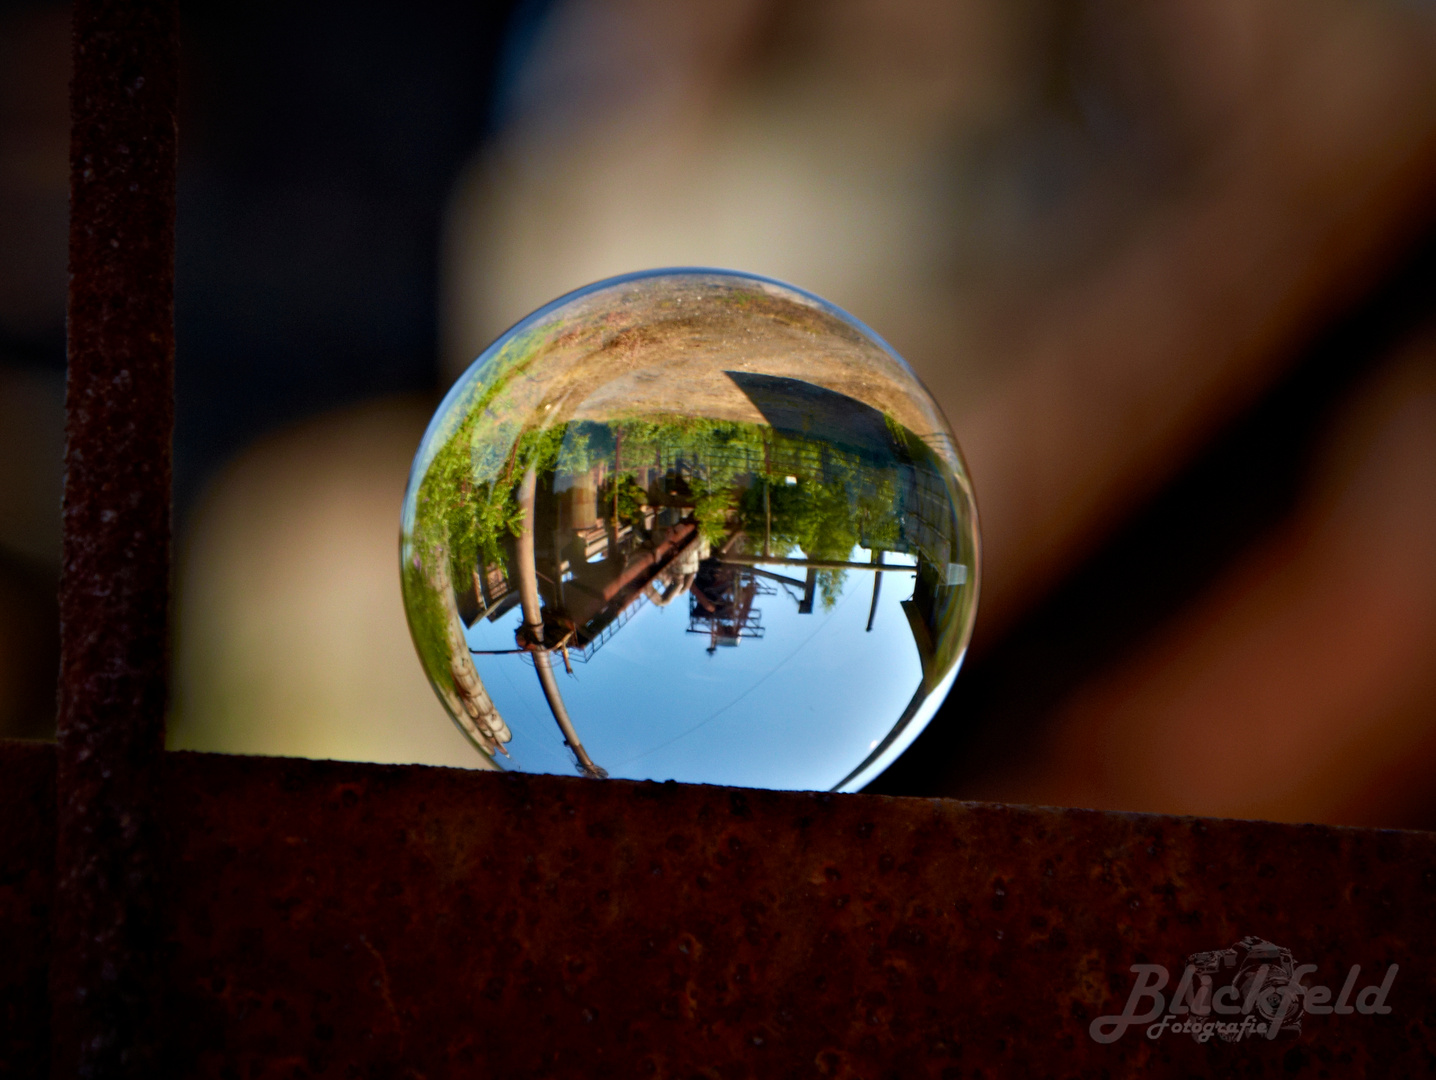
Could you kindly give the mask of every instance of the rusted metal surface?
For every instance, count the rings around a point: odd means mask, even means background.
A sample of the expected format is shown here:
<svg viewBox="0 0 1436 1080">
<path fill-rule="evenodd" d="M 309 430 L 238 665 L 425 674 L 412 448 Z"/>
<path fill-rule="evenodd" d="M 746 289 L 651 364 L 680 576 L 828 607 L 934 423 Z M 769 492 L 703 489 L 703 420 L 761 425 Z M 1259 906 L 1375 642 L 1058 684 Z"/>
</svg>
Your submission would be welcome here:
<svg viewBox="0 0 1436 1080">
<path fill-rule="evenodd" d="M 858 795 L 817 795 L 305 761 L 169 754 L 163 795 L 168 820 L 166 1074 L 208 1077 L 783 1077 L 1418 1076 L 1435 1067 L 1436 835 L 1056 810 Z M 1388 1014 L 1307 1015 L 1300 1033 L 1201 1045 L 1185 1034 L 1148 1039 L 1140 1026 L 1107 1045 L 1090 1038 L 1091 1021 L 1123 1010 L 1139 962 L 1181 969 L 1190 953 L 1225 948 L 1251 934 L 1285 947 L 1336 992 L 1353 963 L 1374 983 L 1396 962 Z M 14 758 L 0 754 L 7 786 Z"/>
<path fill-rule="evenodd" d="M 46 1076 L 49 1056 L 49 1016 L 48 983 L 55 833 L 54 752 L 48 744 L 0 741 L 0 945 L 0 1077 L 28 1078 Z"/>
<path fill-rule="evenodd" d="M 1098 1076 L 1140 1070 L 1146 1075 L 1416 1075 L 1428 1072 L 1436 1046 L 1428 1026 L 1436 909 L 1436 837 L 858 796 L 815 795 L 327 764 L 188 757 L 176 761 L 167 796 L 189 823 L 175 838 L 170 889 L 178 959 L 170 975 L 177 1070 L 200 1075 L 332 1074 L 450 1076 Z M 1149 1041 L 1137 1032 L 1106 1046 L 1088 1036 L 1091 1019 L 1123 1010 L 1135 961 L 1182 965 L 1188 953 L 1224 947 L 1255 933 L 1332 973 L 1403 965 L 1390 1016 L 1312 1017 L 1299 1038 L 1201 1046 L 1188 1037 Z"/>
<path fill-rule="evenodd" d="M 173 269 L 178 61 L 177 6 L 172 0 L 79 0 L 74 6 L 71 162 L 71 216 L 66 467 L 61 605 L 62 641 L 58 753 L 58 828 L 53 1027 L 55 1076 L 151 1076 L 145 1018 L 154 996 L 159 919 L 154 907 L 155 797 L 163 742 L 170 549 L 171 442 L 173 423 Z"/>
</svg>

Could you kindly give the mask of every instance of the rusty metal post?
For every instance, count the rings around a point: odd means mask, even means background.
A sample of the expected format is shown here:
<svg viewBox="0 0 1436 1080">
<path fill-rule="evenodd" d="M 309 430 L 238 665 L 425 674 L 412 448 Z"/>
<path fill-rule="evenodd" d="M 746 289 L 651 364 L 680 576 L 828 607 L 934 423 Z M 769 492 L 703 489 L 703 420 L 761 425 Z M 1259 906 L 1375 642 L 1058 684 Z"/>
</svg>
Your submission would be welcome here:
<svg viewBox="0 0 1436 1080">
<path fill-rule="evenodd" d="M 58 737 L 55 951 L 51 975 L 53 1076 L 109 1077 L 153 1075 L 154 1041 L 150 1022 L 157 993 L 161 927 L 155 895 L 159 790 L 166 694 L 168 589 L 171 542 L 171 451 L 173 420 L 173 283 L 178 63 L 177 6 L 174 0 L 76 0 L 73 15 L 70 268 L 64 545 L 61 585 L 62 648 Z"/>
</svg>

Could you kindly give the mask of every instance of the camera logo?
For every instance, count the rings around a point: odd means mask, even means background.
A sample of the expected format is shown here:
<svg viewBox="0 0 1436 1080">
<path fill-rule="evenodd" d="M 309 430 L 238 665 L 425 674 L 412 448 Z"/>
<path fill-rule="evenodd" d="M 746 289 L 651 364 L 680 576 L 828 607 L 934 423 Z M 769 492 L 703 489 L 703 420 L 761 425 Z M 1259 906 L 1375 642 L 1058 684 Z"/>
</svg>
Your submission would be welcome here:
<svg viewBox="0 0 1436 1080">
<path fill-rule="evenodd" d="M 1229 1001 L 1252 1002 L 1259 1020 L 1280 1030 L 1301 1031 L 1301 986 L 1295 978 L 1296 967 L 1290 950 L 1250 935 L 1229 949 L 1194 953 L 1188 957 L 1188 968 L 1193 971 L 1199 984 L 1193 1002 L 1215 1004 L 1216 995 L 1225 993 Z M 1224 985 L 1216 986 L 1219 980 L 1235 968 L 1235 974 Z M 1217 1035 L 1225 1041 L 1240 1041 L 1237 1037 L 1219 1031 Z M 1180 986 L 1173 1003 L 1181 999 Z"/>
<path fill-rule="evenodd" d="M 1169 1002 L 1163 994 L 1171 975 L 1163 965 L 1135 964 L 1129 969 L 1137 976 L 1122 1013 L 1095 1018 L 1089 1026 L 1089 1035 L 1099 1043 L 1111 1043 L 1122 1037 L 1129 1027 L 1146 1025 L 1146 1037 L 1155 1040 L 1167 1033 L 1188 1034 L 1201 1044 L 1215 1037 L 1230 1044 L 1255 1036 L 1273 1039 L 1281 1032 L 1300 1033 L 1304 1014 L 1388 1014 L 1393 1010 L 1385 1003 L 1400 966 L 1390 964 L 1380 985 L 1369 985 L 1352 997 L 1362 967 L 1353 964 L 1333 1005 L 1330 987 L 1318 984 L 1306 985 L 1304 979 L 1318 970 L 1315 964 L 1298 964 L 1289 949 L 1250 935 L 1227 949 L 1191 953 Z"/>
</svg>

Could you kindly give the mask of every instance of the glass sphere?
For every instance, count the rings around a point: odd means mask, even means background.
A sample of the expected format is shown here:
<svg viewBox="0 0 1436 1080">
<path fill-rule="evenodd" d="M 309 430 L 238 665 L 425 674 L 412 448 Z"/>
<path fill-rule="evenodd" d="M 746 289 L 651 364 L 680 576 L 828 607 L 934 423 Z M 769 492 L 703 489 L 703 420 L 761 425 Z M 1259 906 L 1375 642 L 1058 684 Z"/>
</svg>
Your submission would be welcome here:
<svg viewBox="0 0 1436 1080">
<path fill-rule="evenodd" d="M 487 762 L 504 769 L 809 790 L 857 790 L 890 764 L 923 729 L 950 687 L 969 639 L 977 597 L 978 543 L 971 485 L 947 422 L 905 362 L 859 321 L 811 294 L 773 280 L 716 270 L 658 270 L 604 281 L 562 297 L 517 324 L 485 351 L 446 396 L 420 444 L 404 498 L 400 566 L 407 617 L 420 660 L 442 703 Z"/>
</svg>

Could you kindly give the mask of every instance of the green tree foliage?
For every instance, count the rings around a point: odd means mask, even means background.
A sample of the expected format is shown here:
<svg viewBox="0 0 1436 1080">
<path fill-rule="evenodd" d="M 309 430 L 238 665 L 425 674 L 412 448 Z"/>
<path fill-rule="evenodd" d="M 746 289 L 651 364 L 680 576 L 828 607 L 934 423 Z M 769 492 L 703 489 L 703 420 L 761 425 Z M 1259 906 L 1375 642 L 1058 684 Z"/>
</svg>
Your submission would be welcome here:
<svg viewBox="0 0 1436 1080">
<path fill-rule="evenodd" d="M 431 681 L 443 691 L 454 692 L 446 622 L 449 617 L 442 599 L 420 563 L 412 557 L 402 564 L 403 589 L 412 637 L 424 669 Z"/>
<path fill-rule="evenodd" d="M 770 527 L 773 554 L 784 556 L 799 548 L 810 559 L 844 561 L 859 544 L 872 549 L 892 549 L 900 543 L 897 461 L 885 466 L 792 436 L 778 434 L 773 438 L 768 459 L 775 464 L 771 475 L 762 475 L 742 494 L 741 511 L 742 524 L 751 536 L 762 537 Z M 830 609 L 841 596 L 847 572 L 826 570 L 818 575 L 819 592 L 825 607 Z"/>
<path fill-rule="evenodd" d="M 773 553 L 782 556 L 799 549 L 812 559 L 846 560 L 857 545 L 890 549 L 900 544 L 900 473 L 905 457 L 896 438 L 891 460 L 881 460 L 759 424 L 696 418 L 629 418 L 607 424 L 585 421 L 521 431 L 494 478 L 478 482 L 476 461 L 494 459 L 495 447 L 478 445 L 485 435 L 480 427 L 496 388 L 476 400 L 434 456 L 421 484 L 412 546 L 426 565 L 445 560 L 444 573 L 417 574 L 406 567 L 406 591 L 432 591 L 442 583 L 466 581 L 477 562 L 503 562 L 507 538 L 519 534 L 523 519 L 516 493 L 525 471 L 532 468 L 540 475 L 584 473 L 602 460 L 611 469 L 598 493 L 600 514 L 612 515 L 616 490 L 618 520 L 635 525 L 650 496 L 634 476 L 638 469 L 653 466 L 679 476 L 688 489 L 695 519 L 708 542 L 719 545 L 738 527 L 759 538 L 771 522 Z M 445 637 L 436 626 L 419 632 L 421 649 L 436 653 L 426 664 L 435 679 L 448 679 Z M 824 606 L 831 609 L 843 592 L 845 571 L 820 571 L 819 588 Z M 416 607 L 416 620 L 444 618 L 442 603 Z"/>
<path fill-rule="evenodd" d="M 616 516 L 621 523 L 638 526 L 643 520 L 641 508 L 648 503 L 648 493 L 631 474 L 625 473 L 617 476 L 611 475 L 605 478 L 598 491 L 597 503 L 601 516 L 612 516 L 617 508 Z"/>
<path fill-rule="evenodd" d="M 523 518 L 516 492 L 527 468 L 543 473 L 556 464 L 563 444 L 564 428 L 523 431 L 511 449 L 504 466 L 493 480 L 478 482 L 475 478 L 476 437 L 489 398 L 499 391 L 497 385 L 473 404 L 434 455 L 420 485 L 412 534 L 405 538 L 404 590 L 416 644 L 429 675 L 443 689 L 453 691 L 452 660 L 448 622 L 458 617 L 452 599 L 452 582 L 467 582 L 477 562 L 500 563 L 506 538 L 520 534 Z"/>
</svg>

